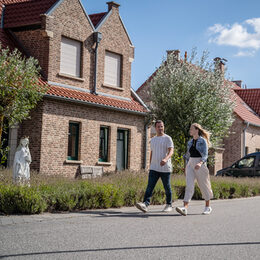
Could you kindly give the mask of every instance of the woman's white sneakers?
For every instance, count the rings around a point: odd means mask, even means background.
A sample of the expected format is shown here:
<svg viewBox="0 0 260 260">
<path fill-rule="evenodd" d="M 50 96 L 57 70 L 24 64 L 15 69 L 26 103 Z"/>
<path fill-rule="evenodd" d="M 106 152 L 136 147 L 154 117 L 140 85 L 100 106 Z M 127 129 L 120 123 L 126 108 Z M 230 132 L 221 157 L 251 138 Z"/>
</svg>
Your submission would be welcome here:
<svg viewBox="0 0 260 260">
<path fill-rule="evenodd" d="M 187 208 L 185 207 L 176 207 L 176 211 L 182 215 L 185 216 L 187 215 Z"/>
<path fill-rule="evenodd" d="M 181 215 L 186 216 L 188 211 L 186 207 L 176 207 L 176 211 L 181 214 Z M 210 207 L 205 207 L 205 208 L 202 214 L 204 215 L 208 215 L 212 212 L 212 208 Z"/>
<path fill-rule="evenodd" d="M 212 208 L 210 207 L 205 207 L 204 212 L 201 214 L 205 215 L 209 215 L 212 211 Z"/>
</svg>

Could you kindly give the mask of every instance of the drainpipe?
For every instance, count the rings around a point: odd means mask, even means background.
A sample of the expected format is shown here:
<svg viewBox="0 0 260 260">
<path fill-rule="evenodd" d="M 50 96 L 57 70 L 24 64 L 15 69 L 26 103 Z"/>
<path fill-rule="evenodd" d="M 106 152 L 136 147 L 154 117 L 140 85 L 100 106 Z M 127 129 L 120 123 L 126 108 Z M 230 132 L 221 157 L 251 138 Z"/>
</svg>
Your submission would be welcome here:
<svg viewBox="0 0 260 260">
<path fill-rule="evenodd" d="M 96 42 L 95 51 L 95 59 L 94 76 L 94 85 L 93 94 L 96 95 L 98 94 L 96 92 L 97 86 L 96 87 L 97 82 L 97 69 L 98 53 L 98 46 L 102 38 L 102 34 L 99 32 L 94 32 L 93 34 L 95 44 Z"/>
<path fill-rule="evenodd" d="M 144 148 L 144 169 L 146 169 L 147 161 L 147 144 L 148 130 L 148 123 L 146 123 L 145 126 L 145 133 Z"/>
<path fill-rule="evenodd" d="M 4 19 L 5 9 L 5 5 L 2 5 L 2 15 L 0 23 L 0 28 L 3 29 L 4 27 Z"/>
<path fill-rule="evenodd" d="M 245 148 L 246 147 L 245 142 L 246 131 L 249 126 L 250 123 L 245 121 L 246 125 L 246 126 L 243 130 L 243 156 L 247 155 L 244 153 L 246 153 Z"/>
</svg>

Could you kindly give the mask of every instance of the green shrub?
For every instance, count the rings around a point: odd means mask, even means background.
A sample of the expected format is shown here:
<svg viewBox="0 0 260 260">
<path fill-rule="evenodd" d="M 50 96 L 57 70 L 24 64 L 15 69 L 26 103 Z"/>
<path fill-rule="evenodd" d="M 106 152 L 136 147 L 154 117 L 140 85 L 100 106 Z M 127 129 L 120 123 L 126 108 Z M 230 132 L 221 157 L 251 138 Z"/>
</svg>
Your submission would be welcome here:
<svg viewBox="0 0 260 260">
<path fill-rule="evenodd" d="M 34 214 L 44 212 L 67 211 L 128 206 L 133 206 L 139 201 L 143 200 L 144 195 L 148 180 L 148 174 L 143 172 L 139 173 L 128 172 L 108 174 L 101 178 L 86 180 L 73 180 L 55 176 L 43 176 L 33 172 L 31 183 L 31 187 L 13 185 L 10 170 L 0 174 L 0 212 L 7 214 L 23 213 L 24 214 Z M 220 178 L 212 177 L 211 182 L 214 195 L 214 199 L 228 199 L 252 196 L 260 195 L 260 179 L 246 178 L 229 178 L 231 177 Z M 173 196 L 173 200 L 179 199 L 183 199 L 185 192 L 185 176 L 172 174 L 171 179 Z M 160 180 L 156 186 L 151 200 L 151 204 L 165 204 L 165 194 L 162 182 Z M 196 183 L 193 199 L 202 199 L 201 193 Z"/>
</svg>

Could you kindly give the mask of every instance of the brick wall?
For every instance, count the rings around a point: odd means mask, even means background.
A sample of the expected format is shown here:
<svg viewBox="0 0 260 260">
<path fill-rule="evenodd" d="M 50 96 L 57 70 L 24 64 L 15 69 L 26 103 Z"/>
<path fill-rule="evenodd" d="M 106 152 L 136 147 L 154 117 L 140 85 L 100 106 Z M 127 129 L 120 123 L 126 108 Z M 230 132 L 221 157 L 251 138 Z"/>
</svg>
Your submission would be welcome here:
<svg viewBox="0 0 260 260">
<path fill-rule="evenodd" d="M 230 133 L 228 137 L 224 138 L 224 142 L 223 140 L 225 150 L 223 154 L 223 168 L 229 166 L 237 160 L 241 158 L 243 153 L 242 154 L 243 138 L 243 129 L 245 125 L 244 125 L 242 121 L 239 117 L 235 116 L 235 120 L 232 125 L 230 129 Z"/>
<path fill-rule="evenodd" d="M 129 98 L 131 94 L 131 61 L 134 57 L 134 48 L 129 40 L 127 35 L 121 22 L 119 17 L 118 8 L 112 6 L 112 14 L 108 17 L 106 21 L 102 26 L 100 30 L 102 34 L 102 39 L 99 46 L 98 78 L 97 85 L 97 91 L 127 97 Z M 123 55 L 122 56 L 122 70 L 121 79 L 122 89 L 117 89 L 104 87 L 104 71 L 105 55 L 105 51 L 108 51 Z"/>
<path fill-rule="evenodd" d="M 78 0 L 65 0 L 52 14 L 52 15 L 46 18 L 46 31 L 51 35 L 50 42 L 49 69 L 48 80 L 51 81 L 83 88 L 89 90 L 93 89 L 94 58 L 93 34 L 93 30 Z M 61 37 L 64 36 L 82 43 L 81 72 L 81 76 L 85 81 L 78 80 L 68 77 L 64 77 L 59 75 L 60 71 L 60 59 Z"/>
<path fill-rule="evenodd" d="M 40 169 L 41 149 L 41 145 L 42 123 L 42 119 L 43 101 L 38 103 L 37 107 L 31 111 L 29 119 L 23 121 L 18 130 L 18 145 L 22 136 L 29 136 L 29 147 L 32 159 L 32 164 L 31 162 L 30 168 L 34 170 L 38 170 Z"/>
<path fill-rule="evenodd" d="M 44 30 L 38 29 L 36 30 L 31 30 L 27 31 L 15 32 L 16 37 L 19 39 L 28 53 L 35 58 L 38 59 L 40 65 L 45 77 L 47 77 L 48 73 L 48 69 L 49 59 L 48 61 L 49 53 L 49 38 L 45 36 Z"/>
<path fill-rule="evenodd" d="M 130 129 L 129 152 L 129 169 L 137 171 L 143 168 L 144 154 L 144 117 L 142 116 L 124 113 L 88 106 L 53 100 L 45 99 L 43 109 L 41 159 L 40 172 L 47 174 L 60 174 L 71 177 L 74 177 L 80 164 L 66 163 L 68 144 L 68 137 L 69 121 L 80 122 L 80 137 L 79 158 L 83 165 L 97 166 L 99 154 L 99 135 L 100 125 L 110 126 L 109 155 L 111 166 L 104 166 L 104 171 L 114 171 L 116 167 L 117 128 Z"/>
<path fill-rule="evenodd" d="M 248 153 L 252 153 L 256 152 L 256 149 L 260 149 L 260 127 L 256 127 L 256 126 L 249 125 L 249 126 L 246 131 L 246 139 L 245 146 L 249 147 L 248 148 Z"/>
</svg>

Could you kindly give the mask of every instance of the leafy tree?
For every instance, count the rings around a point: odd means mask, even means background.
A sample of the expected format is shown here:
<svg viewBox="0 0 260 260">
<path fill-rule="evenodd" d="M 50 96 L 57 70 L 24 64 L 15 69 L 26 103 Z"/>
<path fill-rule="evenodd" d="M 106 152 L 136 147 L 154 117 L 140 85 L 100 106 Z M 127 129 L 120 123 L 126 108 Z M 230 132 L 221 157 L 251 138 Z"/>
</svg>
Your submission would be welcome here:
<svg viewBox="0 0 260 260">
<path fill-rule="evenodd" d="M 39 84 L 39 74 L 40 68 L 38 65 L 38 61 L 32 57 L 26 58 L 16 49 L 12 52 L 7 48 L 5 49 L 0 46 L 0 141 L 2 138 L 2 134 L 4 126 L 4 120 L 7 121 L 9 126 L 16 124 L 29 117 L 30 110 L 36 106 L 37 102 L 41 99 L 47 88 L 45 84 Z M 2 146 L 2 140 L 0 146 L 3 158 L 4 150 Z"/>
<path fill-rule="evenodd" d="M 151 83 L 152 114 L 157 118 L 162 119 L 165 123 L 167 133 L 172 136 L 179 157 L 185 153 L 187 141 L 189 140 L 189 129 L 191 124 L 196 122 L 200 124 L 206 129 L 211 132 L 211 140 L 213 147 L 219 145 L 224 136 L 226 136 L 233 121 L 233 114 L 234 102 L 232 96 L 232 92 L 230 84 L 224 78 L 224 72 L 219 69 L 219 61 L 215 62 L 208 62 L 208 52 L 204 51 L 202 56 L 198 61 L 196 50 L 194 49 L 188 61 L 184 60 L 177 61 L 173 54 L 168 55 L 167 60 L 163 61 Z"/>
</svg>

